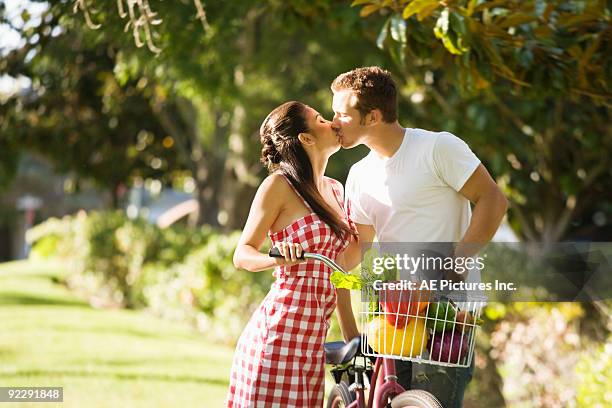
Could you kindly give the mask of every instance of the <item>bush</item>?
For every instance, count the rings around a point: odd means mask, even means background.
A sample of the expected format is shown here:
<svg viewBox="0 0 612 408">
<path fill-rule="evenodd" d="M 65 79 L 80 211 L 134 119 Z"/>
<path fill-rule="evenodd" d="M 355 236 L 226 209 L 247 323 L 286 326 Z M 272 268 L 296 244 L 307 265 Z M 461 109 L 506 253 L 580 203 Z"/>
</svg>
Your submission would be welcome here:
<svg viewBox="0 0 612 408">
<path fill-rule="evenodd" d="M 605 344 L 585 352 L 576 367 L 576 372 L 578 376 L 577 393 L 576 403 L 581 407 L 599 407 L 612 406 L 612 337 L 609 337 Z"/>
<path fill-rule="evenodd" d="M 241 233 L 236 232 L 226 235 L 212 235 L 206 245 L 196 248 L 183 262 L 174 264 L 165 274 L 151 269 L 144 276 L 149 281 L 145 284 L 144 297 L 149 307 L 157 314 L 176 319 L 187 319 L 196 325 L 199 330 L 206 332 L 213 338 L 229 343 L 234 343 L 254 309 L 260 304 L 268 291 L 273 279 L 270 271 L 255 273 L 239 270 L 233 266 L 232 257 Z"/>
<path fill-rule="evenodd" d="M 26 240 L 32 247 L 29 255 L 34 258 L 46 258 L 57 257 L 68 258 L 73 254 L 74 246 L 74 233 L 76 220 L 76 216 L 67 216 L 61 219 L 57 218 L 50 218 L 44 222 L 35 226 L 27 231 L 26 236 Z"/>
<path fill-rule="evenodd" d="M 273 280 L 270 271 L 255 273 L 236 270 L 233 265 L 232 258 L 240 233 L 220 234 L 207 227 L 196 229 L 180 226 L 161 229 L 140 219 L 130 220 L 121 211 L 84 213 L 60 219 L 51 219 L 31 229 L 27 238 L 33 243 L 35 256 L 59 256 L 66 260 L 71 269 L 67 284 L 77 290 L 95 306 L 146 308 L 161 316 L 175 320 L 186 320 L 220 340 L 230 343 L 235 341 L 253 311 L 264 298 Z"/>
<path fill-rule="evenodd" d="M 74 216 L 68 216 L 61 219 L 52 218 L 32 228 L 28 233 L 28 241 L 33 244 L 33 256 L 40 257 L 56 256 L 65 259 L 72 272 L 68 279 L 68 284 L 81 292 L 96 304 L 133 307 L 144 306 L 137 282 L 142 280 L 141 276 L 147 263 L 159 263 L 165 267 L 157 269 L 162 271 L 174 263 L 179 262 L 196 246 L 204 244 L 212 231 L 208 228 L 188 230 L 184 227 L 175 227 L 163 230 L 141 219 L 131 220 L 121 211 L 95 211 L 88 214 L 81 212 Z"/>
</svg>

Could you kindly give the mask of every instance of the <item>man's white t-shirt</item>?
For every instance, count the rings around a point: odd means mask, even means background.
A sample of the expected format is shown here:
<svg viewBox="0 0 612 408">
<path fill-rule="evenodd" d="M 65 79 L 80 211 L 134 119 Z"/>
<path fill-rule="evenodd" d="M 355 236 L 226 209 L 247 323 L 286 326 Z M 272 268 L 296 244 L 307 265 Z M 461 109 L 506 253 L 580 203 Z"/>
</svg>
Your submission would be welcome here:
<svg viewBox="0 0 612 408">
<path fill-rule="evenodd" d="M 471 211 L 469 201 L 458 192 L 480 164 L 479 160 L 464 141 L 448 132 L 434 132 L 413 128 L 407 128 L 399 150 L 391 158 L 383 159 L 373 151 L 351 167 L 346 183 L 345 194 L 349 215 L 355 223 L 373 225 L 379 242 L 459 242 L 469 226 Z"/>
</svg>

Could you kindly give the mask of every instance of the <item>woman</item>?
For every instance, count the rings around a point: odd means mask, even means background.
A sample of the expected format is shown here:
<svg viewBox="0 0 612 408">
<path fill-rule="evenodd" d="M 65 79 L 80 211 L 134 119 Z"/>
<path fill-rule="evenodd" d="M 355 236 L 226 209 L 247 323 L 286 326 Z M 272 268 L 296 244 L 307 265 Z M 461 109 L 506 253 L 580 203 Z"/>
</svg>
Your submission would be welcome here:
<svg viewBox="0 0 612 408">
<path fill-rule="evenodd" d="M 350 247 L 354 253 L 357 244 L 354 231 L 343 210 L 342 184 L 324 175 L 329 157 L 341 148 L 338 137 L 330 121 L 326 120 L 314 109 L 298 102 L 287 102 L 271 112 L 261 126 L 260 133 L 262 145 L 261 159 L 271 174 L 262 182 L 253 201 L 248 218 L 234 256 L 234 266 L 254 272 L 263 271 L 275 267 L 274 275 L 276 279 L 269 293 L 251 318 L 237 345 L 232 368 L 227 402 L 229 407 L 319 407 L 323 404 L 325 355 L 324 345 L 329 319 L 337 303 L 340 326 L 346 340 L 358 335 L 348 291 L 334 288 L 329 279 L 332 270 L 320 262 L 311 260 L 299 261 L 302 251 L 321 253 L 343 264 L 342 254 Z M 286 258 L 272 258 L 260 252 L 267 235 Z"/>
</svg>

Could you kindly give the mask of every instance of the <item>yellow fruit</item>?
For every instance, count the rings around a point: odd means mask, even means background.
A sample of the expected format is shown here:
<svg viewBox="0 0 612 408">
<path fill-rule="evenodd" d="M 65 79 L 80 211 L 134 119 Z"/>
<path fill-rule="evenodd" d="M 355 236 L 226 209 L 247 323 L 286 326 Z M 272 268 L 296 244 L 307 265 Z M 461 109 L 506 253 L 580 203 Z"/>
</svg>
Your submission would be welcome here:
<svg viewBox="0 0 612 408">
<path fill-rule="evenodd" d="M 373 319 L 368 326 L 368 343 L 377 353 L 394 355 L 406 357 L 414 357 L 420 355 L 426 346 L 429 338 L 429 334 L 425 327 L 425 318 L 412 318 L 404 328 L 397 328 L 387 322 L 383 315 Z"/>
</svg>

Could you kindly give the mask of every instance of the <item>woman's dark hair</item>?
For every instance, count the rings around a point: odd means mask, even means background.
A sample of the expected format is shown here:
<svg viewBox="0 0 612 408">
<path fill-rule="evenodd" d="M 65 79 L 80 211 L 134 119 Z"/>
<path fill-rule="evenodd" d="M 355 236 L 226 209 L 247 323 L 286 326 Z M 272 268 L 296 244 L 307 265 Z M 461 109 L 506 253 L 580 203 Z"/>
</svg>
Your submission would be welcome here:
<svg viewBox="0 0 612 408">
<path fill-rule="evenodd" d="M 306 105 L 295 101 L 291 101 L 283 104 L 273 110 L 262 123 L 260 130 L 260 137 L 263 147 L 261 153 L 261 162 L 265 165 L 270 173 L 282 173 L 312 209 L 333 231 L 339 237 L 355 233 L 343 221 L 339 219 L 333 210 L 325 201 L 318 190 L 315 184 L 313 168 L 307 154 L 298 138 L 299 133 L 309 133 L 306 117 Z"/>
</svg>

